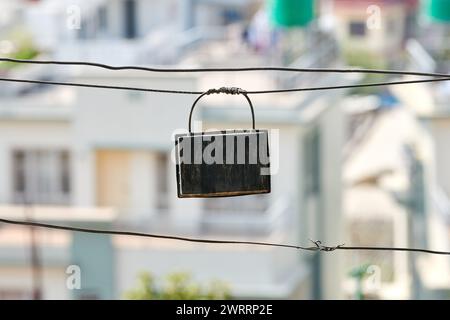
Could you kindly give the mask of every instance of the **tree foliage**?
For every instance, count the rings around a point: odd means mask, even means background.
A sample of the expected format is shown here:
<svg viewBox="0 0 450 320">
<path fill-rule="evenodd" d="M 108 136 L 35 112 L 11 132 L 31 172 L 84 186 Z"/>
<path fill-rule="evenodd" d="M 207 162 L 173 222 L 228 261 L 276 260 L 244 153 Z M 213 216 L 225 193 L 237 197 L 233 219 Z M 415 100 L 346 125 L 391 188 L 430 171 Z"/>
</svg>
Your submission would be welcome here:
<svg viewBox="0 0 450 320">
<path fill-rule="evenodd" d="M 125 293 L 125 298 L 135 300 L 205 300 L 230 299 L 230 293 L 226 284 L 220 281 L 212 281 L 205 286 L 203 286 L 193 281 L 191 274 L 180 272 L 169 274 L 162 282 L 158 282 L 152 274 L 148 272 L 143 272 L 139 274 L 138 279 L 137 286 Z"/>
</svg>

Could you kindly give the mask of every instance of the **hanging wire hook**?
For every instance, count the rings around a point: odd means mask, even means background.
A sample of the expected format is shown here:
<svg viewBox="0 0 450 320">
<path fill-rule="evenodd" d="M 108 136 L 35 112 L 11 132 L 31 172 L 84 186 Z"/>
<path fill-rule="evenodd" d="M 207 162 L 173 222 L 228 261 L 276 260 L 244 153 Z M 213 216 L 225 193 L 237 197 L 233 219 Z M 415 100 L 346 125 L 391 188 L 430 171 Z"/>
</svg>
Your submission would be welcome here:
<svg viewBox="0 0 450 320">
<path fill-rule="evenodd" d="M 222 87 L 217 89 L 215 88 L 210 89 L 204 92 L 199 96 L 197 97 L 192 106 L 190 111 L 189 118 L 188 129 L 189 127 L 189 133 L 191 133 L 191 122 L 193 111 L 196 105 L 201 98 L 207 95 L 224 93 L 225 94 L 238 95 L 240 94 L 244 96 L 248 102 L 251 110 L 252 120 L 252 129 L 255 130 L 255 117 L 253 105 L 248 95 L 247 91 L 237 87 Z"/>
</svg>

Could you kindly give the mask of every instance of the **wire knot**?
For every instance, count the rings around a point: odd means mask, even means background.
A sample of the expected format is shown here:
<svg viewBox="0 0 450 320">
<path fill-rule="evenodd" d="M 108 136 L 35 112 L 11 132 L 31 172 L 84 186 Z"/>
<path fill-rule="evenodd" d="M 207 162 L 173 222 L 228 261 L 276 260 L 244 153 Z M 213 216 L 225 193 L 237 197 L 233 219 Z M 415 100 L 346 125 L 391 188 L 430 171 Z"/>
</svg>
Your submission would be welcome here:
<svg viewBox="0 0 450 320">
<path fill-rule="evenodd" d="M 321 241 L 320 240 L 316 240 L 316 241 L 310 239 L 310 241 L 317 247 L 313 248 L 316 251 L 323 251 L 327 252 L 334 251 L 339 248 L 345 245 L 343 244 L 332 247 L 323 245 Z"/>
<path fill-rule="evenodd" d="M 209 89 L 206 93 L 206 95 L 223 93 L 226 94 L 236 95 L 241 94 L 245 94 L 246 92 L 246 91 L 240 88 L 236 87 L 222 87 L 217 89 L 215 88 Z"/>
</svg>

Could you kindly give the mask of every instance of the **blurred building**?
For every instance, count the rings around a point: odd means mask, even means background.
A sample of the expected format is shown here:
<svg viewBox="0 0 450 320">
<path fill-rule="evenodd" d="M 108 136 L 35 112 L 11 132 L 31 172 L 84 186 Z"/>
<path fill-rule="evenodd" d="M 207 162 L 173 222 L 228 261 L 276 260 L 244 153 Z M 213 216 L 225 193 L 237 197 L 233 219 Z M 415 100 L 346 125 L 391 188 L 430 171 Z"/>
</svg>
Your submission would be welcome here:
<svg viewBox="0 0 450 320">
<path fill-rule="evenodd" d="M 448 162 L 450 158 L 446 147 L 450 134 L 450 129 L 448 101 L 450 94 L 450 86 L 446 81 L 442 83 L 413 85 L 408 88 L 396 88 L 395 93 L 403 102 L 414 113 L 424 129 L 424 137 L 430 141 L 430 147 L 420 163 L 425 163 L 424 167 L 429 169 L 424 171 L 423 196 L 415 207 L 425 212 L 425 216 L 417 215 L 414 218 L 416 225 L 420 224 L 426 227 L 419 233 L 421 244 L 449 249 L 449 231 L 450 195 Z M 424 4 L 420 19 L 421 27 L 417 37 L 408 41 L 407 48 L 409 68 L 420 71 L 448 73 L 450 69 L 448 50 L 448 32 L 450 28 L 450 6 L 448 2 L 444 1 L 426 0 Z M 430 257 L 416 261 L 415 265 L 417 269 L 416 282 L 417 293 L 416 297 L 448 298 L 450 287 L 450 279 L 444 275 L 449 274 L 448 270 L 450 262 L 447 257 Z M 425 271 L 432 265 L 441 271 L 430 273 Z"/>
<path fill-rule="evenodd" d="M 375 101 L 351 98 L 353 107 L 347 110 L 355 123 L 351 137 L 346 149 L 347 161 L 344 171 L 345 190 L 344 205 L 347 226 L 346 233 L 352 243 L 416 247 L 447 251 L 449 247 L 449 215 L 450 209 L 447 168 L 448 158 L 446 145 L 449 137 L 449 124 L 445 119 L 450 88 L 446 82 L 432 84 L 422 84 L 390 87 L 388 92 L 396 101 L 396 106 L 383 106 L 382 99 Z M 397 253 L 379 253 L 355 254 L 348 258 L 349 265 L 358 266 L 368 262 L 372 270 L 365 282 L 365 292 L 368 298 L 423 299 L 448 299 L 450 280 L 447 276 L 450 272 L 450 261 L 446 256 Z M 403 62 L 410 70 L 428 72 L 448 72 L 446 65 L 446 31 L 450 25 L 446 18 L 450 12 L 448 2 L 424 1 L 423 9 L 418 16 L 419 27 L 414 38 L 407 39 L 406 48 L 407 58 Z M 347 280 L 345 287 L 350 296 L 355 290 L 355 281 Z"/>
<path fill-rule="evenodd" d="M 429 175 L 431 180 L 430 186 L 426 190 L 426 208 L 430 210 L 432 214 L 428 217 L 427 226 L 429 244 L 449 249 L 449 238 L 450 192 L 448 161 L 450 157 L 446 147 L 450 134 L 450 129 L 448 100 L 450 96 L 450 87 L 447 81 L 439 83 L 418 85 L 413 87 L 408 93 L 403 90 L 397 90 L 397 93 L 413 111 L 425 129 L 427 136 L 432 142 L 432 148 L 430 160 L 433 169 Z M 449 1 L 427 0 L 424 4 L 421 16 L 421 31 L 416 39 L 408 42 L 408 60 L 410 68 L 422 71 L 448 73 L 450 69 L 449 43 L 450 17 L 450 5 Z M 431 294 L 425 290 L 432 287 L 431 297 L 448 297 L 450 288 L 450 281 L 447 277 L 441 278 L 437 274 L 450 274 L 447 272 L 430 274 L 426 272 L 420 272 L 419 296 L 427 297 Z M 439 266 L 442 271 L 450 265 L 448 258 L 437 257 L 431 258 L 426 261 L 420 261 L 423 271 L 431 265 Z"/>
<path fill-rule="evenodd" d="M 223 26 L 248 17 L 261 0 L 232 1 L 216 0 L 212 1 L 194 0 L 67 0 L 60 1 L 42 0 L 25 3 L 24 24 L 32 31 L 35 41 L 43 48 L 49 48 L 56 58 L 103 61 L 107 63 L 143 63 L 150 64 L 175 63 L 181 51 L 202 42 L 223 37 Z M 41 19 L 46 16 L 45 23 Z"/>
<path fill-rule="evenodd" d="M 252 95 L 258 127 L 277 130 L 272 138 L 280 143 L 271 145 L 273 175 L 271 195 L 216 199 L 177 199 L 172 151 L 174 131 L 187 129 L 188 112 L 194 97 L 82 88 L 53 87 L 3 82 L 0 91 L 0 217 L 80 226 L 206 238 L 309 244 L 312 238 L 329 245 L 341 244 L 416 247 L 449 250 L 450 174 L 448 170 L 448 83 L 394 87 L 375 96 L 348 96 L 346 90 L 269 95 Z M 227 67 L 281 65 L 300 68 L 321 68 L 342 66 L 341 51 L 351 64 L 372 67 L 405 66 L 418 71 L 447 72 L 448 8 L 443 1 L 428 0 L 419 15 L 417 1 L 292 1 L 245 1 L 159 0 L 1 1 L 1 54 L 12 57 L 103 62 L 118 65 L 164 65 L 172 67 Z M 349 276 L 351 270 L 369 262 L 369 276 L 364 287 L 367 298 L 448 298 L 450 261 L 445 257 L 398 252 L 317 254 L 265 247 L 194 244 L 167 240 L 95 235 L 18 227 L 2 225 L 0 229 L 0 298 L 32 298 L 34 288 L 40 288 L 43 298 L 72 299 L 121 298 L 124 292 L 134 286 L 137 274 L 145 269 L 160 278 L 174 271 L 188 271 L 201 284 L 215 278 L 227 282 L 235 298 L 351 298 L 357 288 Z M 295 73 L 220 73 L 164 74 L 71 67 L 2 64 L 0 73 L 6 77 L 201 91 L 214 87 L 235 86 L 253 90 L 350 84 L 361 79 L 342 75 Z M 193 124 L 196 131 L 215 128 L 241 128 L 250 125 L 250 114 L 242 97 L 210 96 L 204 98 L 193 116 L 203 122 Z M 70 290 L 67 283 L 73 265 L 81 267 L 81 289 Z"/>
<path fill-rule="evenodd" d="M 309 237 L 331 245 L 342 243 L 341 190 L 341 150 L 344 139 L 344 116 L 339 105 L 346 90 L 251 97 L 256 108 L 256 123 L 259 128 L 279 129 L 279 143 L 272 148 L 272 166 L 275 171 L 271 195 L 222 199 L 180 199 L 176 198 L 175 169 L 171 157 L 173 131 L 186 128 L 192 97 L 181 95 L 144 94 L 139 92 L 98 90 L 85 88 L 51 88 L 34 85 L 7 83 L 2 88 L 0 115 L 0 216 L 74 225 L 196 237 L 309 244 Z M 173 66 L 258 66 L 270 61 L 296 67 L 321 67 L 339 65 L 340 61 L 334 40 L 313 21 L 301 30 L 286 30 L 279 35 L 265 28 L 264 14 L 259 15 L 260 23 L 250 19 L 257 10 L 257 1 L 77 1 L 81 14 L 81 29 L 60 28 L 67 17 L 78 10 L 61 1 L 23 1 L 22 13 L 24 24 L 30 26 L 42 58 L 91 61 L 120 64 L 169 63 Z M 146 269 L 159 277 L 174 271 L 189 271 L 200 283 L 214 278 L 228 282 L 234 296 L 240 298 L 340 298 L 343 273 L 341 255 L 323 255 L 266 247 L 203 245 L 153 239 L 102 236 L 46 230 L 35 230 L 41 267 L 43 298 L 120 298 L 124 291 L 133 287 L 137 273 Z M 336 75 L 305 75 L 248 73 L 171 75 L 134 72 L 109 72 L 92 69 L 21 66 L 3 71 L 7 76 L 129 86 L 191 90 L 206 90 L 212 87 L 237 86 L 248 90 L 355 82 L 358 78 Z M 28 230 L 2 225 L 0 229 L 0 297 L 31 297 L 31 286 Z M 207 97 L 196 113 L 205 128 L 225 128 L 246 127 L 251 119 L 247 108 L 239 97 Z M 72 264 L 81 267 L 82 289 L 67 290 L 65 269 Z M 258 39 L 272 39 L 262 47 L 245 37 L 247 31 Z"/>
<path fill-rule="evenodd" d="M 352 65 L 374 68 L 384 68 L 401 66 L 403 49 L 406 38 L 412 33 L 414 19 L 418 4 L 418 0 L 365 0 L 361 1 L 341 0 L 323 0 L 324 15 L 330 16 L 331 26 L 339 40 L 339 43 L 348 63 Z"/>
<path fill-rule="evenodd" d="M 394 106 L 384 107 L 379 98 L 369 97 L 349 98 L 347 111 L 350 117 L 355 123 L 350 139 L 346 147 L 346 159 L 344 170 L 345 196 L 344 194 L 345 233 L 349 243 L 365 246 L 410 247 L 427 247 L 422 243 L 418 243 L 412 240 L 416 234 L 412 227 L 412 219 L 417 213 L 413 212 L 413 199 L 417 201 L 423 197 L 421 190 L 415 190 L 420 172 L 416 172 L 417 152 L 424 153 L 430 141 L 423 139 L 423 132 L 413 113 L 397 102 Z M 415 258 L 405 252 L 386 251 L 382 252 L 361 251 L 348 254 L 346 260 L 347 271 L 366 265 L 367 269 L 363 292 L 366 298 L 379 299 L 408 299 L 414 296 L 414 272 L 411 268 L 410 259 Z M 344 287 L 349 297 L 353 297 L 356 289 L 356 282 L 349 277 L 346 281 Z M 420 216 L 427 215 L 422 209 Z M 423 188 L 423 179 L 419 184 Z M 429 163 L 424 166 L 429 169 Z"/>
</svg>

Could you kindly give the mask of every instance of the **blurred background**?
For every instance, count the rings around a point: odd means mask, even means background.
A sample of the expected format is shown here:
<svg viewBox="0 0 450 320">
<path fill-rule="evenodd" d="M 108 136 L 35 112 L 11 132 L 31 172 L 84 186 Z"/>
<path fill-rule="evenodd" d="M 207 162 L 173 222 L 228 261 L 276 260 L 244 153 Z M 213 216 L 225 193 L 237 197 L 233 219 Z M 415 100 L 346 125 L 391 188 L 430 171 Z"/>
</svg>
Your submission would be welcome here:
<svg viewBox="0 0 450 320">
<path fill-rule="evenodd" d="M 119 91 L 4 82 L 0 83 L 0 217 L 69 225 L 195 237 L 276 242 L 311 245 L 310 238 L 332 246 L 336 244 L 411 247 L 450 251 L 450 148 L 450 86 L 449 82 L 252 96 L 258 128 L 279 129 L 277 149 L 270 152 L 278 155 L 278 171 L 272 178 L 272 194 L 220 199 L 177 199 L 175 166 L 171 159 L 174 131 L 187 128 L 188 113 L 195 96 Z M 334 68 L 347 66 L 450 73 L 450 1 L 444 0 L 116 0 L 0 0 L 0 57 L 87 61 L 121 65 L 144 65 L 174 68 L 283 66 L 298 68 Z M 230 245 L 196 244 L 176 241 L 76 233 L 0 224 L 0 299 L 115 299 L 228 298 L 321 299 L 450 299 L 450 261 L 448 257 L 405 252 L 337 251 L 330 253 L 313 253 L 280 248 Z M 353 74 L 264 72 L 164 74 L 134 71 L 107 71 L 99 68 L 1 63 L 0 76 L 5 77 L 200 91 L 223 86 L 235 86 L 250 90 L 353 84 L 365 82 L 402 80 L 407 77 Z M 203 99 L 194 117 L 203 122 L 203 128 L 245 128 L 251 124 L 246 103 L 242 97 L 212 96 Z"/>
</svg>

